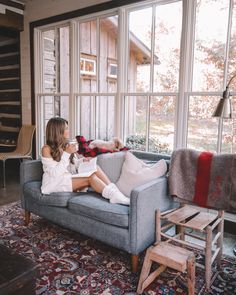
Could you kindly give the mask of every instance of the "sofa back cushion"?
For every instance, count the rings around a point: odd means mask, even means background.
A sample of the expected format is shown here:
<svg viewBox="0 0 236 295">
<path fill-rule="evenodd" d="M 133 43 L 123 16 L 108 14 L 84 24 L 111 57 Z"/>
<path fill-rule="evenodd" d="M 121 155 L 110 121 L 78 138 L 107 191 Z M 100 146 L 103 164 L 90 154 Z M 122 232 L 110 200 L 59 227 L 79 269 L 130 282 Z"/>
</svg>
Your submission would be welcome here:
<svg viewBox="0 0 236 295">
<path fill-rule="evenodd" d="M 118 180 L 120 176 L 125 157 L 126 152 L 118 152 L 114 153 L 110 153 L 99 155 L 97 158 L 97 163 L 109 178 L 112 182 L 116 183 Z"/>
<path fill-rule="evenodd" d="M 161 154 L 152 152 L 136 151 L 132 151 L 133 154 L 138 158 L 142 160 L 146 163 L 149 164 L 153 164 L 162 159 L 164 159 L 166 162 L 168 171 L 169 171 L 169 167 L 170 161 L 171 156 L 166 154 Z"/>
</svg>

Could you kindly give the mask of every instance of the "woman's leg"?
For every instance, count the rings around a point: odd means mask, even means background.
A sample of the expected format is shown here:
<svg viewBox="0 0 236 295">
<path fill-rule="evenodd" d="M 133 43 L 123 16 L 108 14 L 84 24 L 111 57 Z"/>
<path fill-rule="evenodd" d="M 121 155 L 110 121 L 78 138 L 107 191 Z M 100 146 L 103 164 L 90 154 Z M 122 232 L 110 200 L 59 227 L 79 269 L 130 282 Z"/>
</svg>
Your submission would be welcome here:
<svg viewBox="0 0 236 295">
<path fill-rule="evenodd" d="M 107 184 L 100 179 L 95 172 L 94 174 L 92 174 L 89 178 L 89 183 L 93 190 L 99 193 L 102 193 L 104 189 Z"/>
<path fill-rule="evenodd" d="M 111 183 L 110 179 L 108 177 L 101 168 L 97 165 L 97 171 L 95 173 L 98 178 L 99 178 L 107 185 Z"/>
<path fill-rule="evenodd" d="M 89 186 L 90 185 L 89 182 L 89 178 L 87 177 L 82 177 L 80 178 L 72 178 L 72 188 L 74 192 L 80 190 L 81 190 Z"/>
<path fill-rule="evenodd" d="M 107 184 L 100 179 L 94 172 L 90 177 L 72 178 L 72 187 L 73 191 L 76 191 L 81 190 L 89 186 L 91 186 L 93 190 L 101 194 L 104 188 Z"/>
<path fill-rule="evenodd" d="M 74 178 L 72 179 L 72 183 L 73 191 L 81 190 L 82 189 L 88 186 L 91 186 L 95 192 L 101 193 L 103 197 L 110 200 L 110 203 L 118 203 L 127 205 L 130 203 L 130 199 L 124 196 L 118 189 L 115 184 L 111 183 L 107 184 L 104 182 L 94 173 L 90 177 L 86 178 Z"/>
</svg>

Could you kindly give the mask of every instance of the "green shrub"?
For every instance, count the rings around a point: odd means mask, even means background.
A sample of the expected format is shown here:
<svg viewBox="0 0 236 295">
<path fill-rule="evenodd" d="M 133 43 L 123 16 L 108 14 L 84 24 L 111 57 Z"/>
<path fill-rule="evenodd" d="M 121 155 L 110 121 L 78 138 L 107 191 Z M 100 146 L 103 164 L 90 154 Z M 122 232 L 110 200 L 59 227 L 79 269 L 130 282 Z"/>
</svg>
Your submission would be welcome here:
<svg viewBox="0 0 236 295">
<path fill-rule="evenodd" d="M 146 136 L 144 135 L 130 135 L 126 140 L 126 146 L 131 149 L 135 150 L 144 151 L 146 150 Z M 168 143 L 162 143 L 156 138 L 153 137 L 149 138 L 149 152 L 152 152 L 166 154 L 171 154 L 172 151 L 169 148 L 169 147 Z"/>
</svg>

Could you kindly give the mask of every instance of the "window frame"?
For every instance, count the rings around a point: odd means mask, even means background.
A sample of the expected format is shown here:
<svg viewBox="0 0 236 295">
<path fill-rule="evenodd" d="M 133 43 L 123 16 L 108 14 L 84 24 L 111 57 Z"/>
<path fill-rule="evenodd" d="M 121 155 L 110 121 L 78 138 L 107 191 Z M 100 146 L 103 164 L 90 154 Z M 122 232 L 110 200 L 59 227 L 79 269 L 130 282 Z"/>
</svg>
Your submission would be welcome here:
<svg viewBox="0 0 236 295">
<path fill-rule="evenodd" d="M 40 107 L 39 96 L 49 94 L 42 91 L 42 78 L 37 70 L 42 67 L 40 52 L 42 45 L 40 42 L 41 31 L 46 29 L 59 27 L 69 23 L 70 27 L 70 36 L 73 37 L 71 52 L 71 84 L 69 93 L 53 93 L 53 95 L 69 95 L 70 104 L 72 135 L 77 133 L 80 126 L 76 127 L 74 122 L 76 117 L 75 110 L 75 97 L 81 95 L 78 91 L 77 81 L 80 74 L 75 68 L 79 61 L 79 57 L 76 54 L 76 44 L 78 36 L 78 32 L 75 24 L 77 19 L 84 20 L 94 19 L 96 16 L 103 17 L 115 14 L 119 15 L 119 28 L 118 61 L 117 65 L 118 69 L 117 81 L 116 110 L 115 128 L 117 136 L 124 138 L 125 132 L 123 124 L 124 118 L 125 96 L 130 95 L 141 95 L 139 93 L 132 94 L 127 91 L 127 79 L 128 75 L 126 67 L 127 61 L 127 56 L 123 55 L 124 49 L 128 50 L 128 13 L 135 10 L 152 6 L 166 4 L 178 0 L 158 1 L 140 1 L 120 7 L 118 7 L 90 14 L 72 18 L 57 22 L 55 21 L 45 25 L 31 25 L 31 38 L 33 38 L 35 60 L 34 61 L 34 85 L 33 89 L 35 90 L 33 104 L 33 112 L 35 107 L 36 126 L 40 126 L 41 122 L 39 111 Z M 213 92 L 195 92 L 191 91 L 192 63 L 193 57 L 194 25 L 196 17 L 196 1 L 182 0 L 183 10 L 183 14 L 182 33 L 180 51 L 181 51 L 179 77 L 179 89 L 178 93 L 170 93 L 170 95 L 178 95 L 175 113 L 175 121 L 174 148 L 187 147 L 188 122 L 189 114 L 188 116 L 189 97 L 194 95 L 199 96 L 221 96 L 223 91 Z M 224 120 L 220 119 L 218 125 L 217 153 L 221 152 L 223 121 Z M 37 158 L 40 153 L 39 145 L 42 142 L 39 127 L 37 127 L 36 151 Z M 227 64 L 225 68 L 223 85 L 226 86 L 227 76 Z M 167 94 L 168 93 L 156 93 L 152 92 L 145 95 L 156 96 Z M 229 14 L 228 31 L 229 35 L 230 19 Z M 236 95 L 236 91 L 232 91 L 231 95 Z M 96 68 L 99 71 L 99 62 Z M 229 0 L 231 7 L 233 2 Z M 97 94 L 101 95 L 98 90 Z"/>
<path fill-rule="evenodd" d="M 80 60 L 80 73 L 82 77 L 87 76 L 96 77 L 97 75 L 97 58 L 94 56 L 81 53 Z M 87 62 L 89 63 L 93 63 L 93 71 L 88 71 L 85 69 L 86 70 L 81 69 L 81 61 L 83 61 L 83 65 L 86 69 L 86 67 L 85 63 Z"/>
<path fill-rule="evenodd" d="M 117 79 L 118 69 L 118 65 L 116 60 L 113 60 L 108 58 L 108 76 L 107 74 L 108 79 Z M 116 68 L 116 73 L 115 75 L 111 74 L 111 68 L 112 66 Z"/>
</svg>

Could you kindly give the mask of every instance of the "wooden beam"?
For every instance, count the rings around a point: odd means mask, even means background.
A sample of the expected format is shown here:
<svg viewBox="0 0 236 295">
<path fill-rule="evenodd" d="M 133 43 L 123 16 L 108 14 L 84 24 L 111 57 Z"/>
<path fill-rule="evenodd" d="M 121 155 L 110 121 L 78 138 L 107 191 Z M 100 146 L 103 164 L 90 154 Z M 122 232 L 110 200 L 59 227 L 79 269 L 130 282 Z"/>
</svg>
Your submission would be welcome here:
<svg viewBox="0 0 236 295">
<path fill-rule="evenodd" d="M 24 27 L 23 19 L 23 15 L 19 14 L 9 10 L 6 10 L 6 14 L 1 14 L 0 12 L 0 27 L 7 27 L 7 28 L 19 31 L 23 31 Z"/>
<path fill-rule="evenodd" d="M 20 3 L 9 0 L 0 0 L 0 4 L 2 4 L 12 7 L 19 9 L 23 11 L 25 7 L 26 6 Z"/>
</svg>

